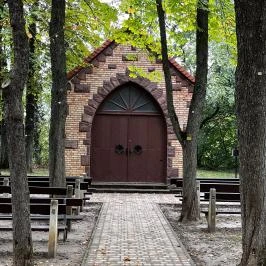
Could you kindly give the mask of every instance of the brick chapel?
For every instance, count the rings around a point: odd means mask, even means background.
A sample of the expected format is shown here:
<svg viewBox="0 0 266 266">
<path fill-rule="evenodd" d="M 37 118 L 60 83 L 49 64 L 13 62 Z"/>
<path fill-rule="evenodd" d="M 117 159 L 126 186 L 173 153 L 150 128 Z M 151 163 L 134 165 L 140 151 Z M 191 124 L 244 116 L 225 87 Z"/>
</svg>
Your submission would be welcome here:
<svg viewBox="0 0 266 266">
<path fill-rule="evenodd" d="M 67 101 L 69 110 L 66 122 L 66 144 L 65 148 L 66 176 L 76 176 L 86 173 L 96 182 L 137 182 L 168 183 L 169 178 L 182 175 L 182 149 L 174 133 L 167 111 L 166 93 L 161 61 L 151 62 L 146 53 L 129 45 L 121 45 L 109 40 L 85 59 L 86 67 L 77 67 L 68 73 L 68 79 L 72 88 L 68 92 Z M 193 92 L 194 78 L 182 67 L 174 59 L 170 59 L 174 104 L 181 126 L 186 127 L 189 107 Z M 146 78 L 141 77 L 133 78 L 129 75 L 128 67 L 133 64 L 147 72 L 160 71 L 162 78 L 160 82 L 153 82 Z"/>
</svg>

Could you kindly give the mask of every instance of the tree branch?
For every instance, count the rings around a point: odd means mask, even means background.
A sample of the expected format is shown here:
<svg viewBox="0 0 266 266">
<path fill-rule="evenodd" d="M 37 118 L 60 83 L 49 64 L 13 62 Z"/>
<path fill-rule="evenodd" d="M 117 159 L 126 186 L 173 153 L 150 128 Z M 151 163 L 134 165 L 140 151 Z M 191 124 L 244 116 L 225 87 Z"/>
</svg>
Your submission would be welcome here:
<svg viewBox="0 0 266 266">
<path fill-rule="evenodd" d="M 163 68 L 165 79 L 166 92 L 167 100 L 167 104 L 169 116 L 171 120 L 175 134 L 176 134 L 177 138 L 180 142 L 182 145 L 184 138 L 184 132 L 182 132 L 178 118 L 176 114 L 173 102 L 173 97 L 172 82 L 171 78 L 170 67 L 168 57 L 167 41 L 166 34 L 165 17 L 165 13 L 162 6 L 162 0 L 156 0 L 157 11 L 159 22 L 160 33 L 161 41 L 161 46 L 162 60 Z"/>
<path fill-rule="evenodd" d="M 221 106 L 216 106 L 216 108 L 214 112 L 210 115 L 203 119 L 200 125 L 200 129 L 202 129 L 207 123 L 208 122 L 212 119 L 219 113 L 220 107 Z"/>
</svg>

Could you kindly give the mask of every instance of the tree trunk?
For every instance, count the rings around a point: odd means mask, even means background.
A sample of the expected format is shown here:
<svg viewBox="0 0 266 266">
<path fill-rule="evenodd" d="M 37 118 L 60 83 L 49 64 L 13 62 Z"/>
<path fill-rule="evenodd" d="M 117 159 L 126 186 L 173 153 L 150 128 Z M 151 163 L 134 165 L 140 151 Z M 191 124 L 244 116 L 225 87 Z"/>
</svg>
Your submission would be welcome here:
<svg viewBox="0 0 266 266">
<path fill-rule="evenodd" d="M 241 265 L 245 266 L 262 265 L 266 265 L 266 194 L 265 190 L 266 184 L 266 87 L 266 49 L 265 45 L 266 39 L 266 2 L 253 0 L 248 1 L 236 0 L 235 2 L 238 58 L 238 64 L 236 74 L 236 97 L 239 143 L 240 179 L 241 201 L 242 223 L 242 243 L 243 251 Z"/>
<path fill-rule="evenodd" d="M 197 195 L 196 183 L 197 161 L 197 136 L 195 139 L 184 141 L 184 144 L 182 145 L 183 155 L 183 195 L 182 208 L 181 215 L 179 220 L 183 222 L 198 220 L 200 217 L 200 208 Z"/>
<path fill-rule="evenodd" d="M 3 91 L 2 98 L 3 96 L 2 105 L 2 111 L 3 115 L 1 123 L 1 146 L 0 163 L 0 168 L 4 169 L 8 169 L 9 168 L 8 153 L 7 137 L 6 130 L 6 123 L 4 118 L 5 114 L 4 113 L 6 108 L 5 107 L 4 93 Z"/>
<path fill-rule="evenodd" d="M 41 138 L 40 133 L 40 127 L 39 129 L 40 123 L 40 118 L 38 115 L 38 119 L 36 121 L 36 129 L 34 133 L 34 151 L 33 156 L 37 165 L 39 166 L 42 165 L 41 151 L 40 138 Z M 39 107 L 38 109 L 38 113 L 40 111 Z"/>
<path fill-rule="evenodd" d="M 51 14 L 50 29 L 49 33 L 50 37 L 50 51 L 51 57 L 52 79 L 51 104 L 51 117 L 49 137 L 49 165 L 50 183 L 54 186 L 66 186 L 65 173 L 65 122 L 67 113 L 66 96 L 66 87 L 67 83 L 66 70 L 66 61 L 64 37 L 65 11 L 65 0 L 52 0 L 52 9 Z"/>
<path fill-rule="evenodd" d="M 184 141 L 182 146 L 183 150 L 183 197 L 180 221 L 186 221 L 197 220 L 200 215 L 200 211 L 198 199 L 196 191 L 196 182 L 197 160 L 197 141 L 202 118 L 202 112 L 206 95 L 208 64 L 208 4 L 209 0 L 198 1 L 197 8 L 197 16 L 196 23 L 197 27 L 196 36 L 196 81 L 190 106 L 186 131 L 186 138 Z"/>
<path fill-rule="evenodd" d="M 167 39 L 166 35 L 165 18 L 165 13 L 162 6 L 162 0 L 156 0 L 157 11 L 159 22 L 160 33 L 161 41 L 161 45 L 162 61 L 164 74 L 166 89 L 167 102 L 168 112 L 170 118 L 174 129 L 174 131 L 178 139 L 181 144 L 183 143 L 184 135 L 181 129 L 179 121 L 177 116 L 175 110 L 173 102 L 173 93 L 169 62 L 168 57 Z"/>
<path fill-rule="evenodd" d="M 0 83 L 0 88 L 1 88 L 4 76 L 4 65 L 5 59 L 3 51 L 3 41 L 2 37 L 3 31 L 2 33 L 3 27 L 3 23 L 0 23 Z M 4 10 L 4 0 L 0 0 L 0 20 L 1 22 L 4 18 L 3 14 Z"/>
<path fill-rule="evenodd" d="M 29 32 L 32 36 L 29 41 L 29 50 L 30 54 L 29 69 L 29 73 L 27 85 L 26 98 L 26 116 L 25 120 L 26 150 L 26 158 L 27 168 L 28 172 L 32 173 L 33 169 L 33 151 L 34 141 L 35 125 L 37 108 L 37 104 L 39 92 L 36 85 L 35 74 L 35 46 L 36 28 L 36 24 L 34 21 L 29 27 Z M 36 19 L 34 15 L 32 19 Z"/>
<path fill-rule="evenodd" d="M 23 89 L 25 85 L 28 72 L 28 42 L 25 30 L 25 21 L 23 15 L 23 4 L 21 0 L 9 0 L 8 2 L 10 18 L 10 22 L 12 29 L 14 56 L 14 63 L 11 76 L 11 84 L 4 89 L 6 94 L 6 106 L 7 110 L 6 115 L 8 144 L 9 148 L 10 175 L 11 179 L 12 204 L 13 224 L 13 243 L 14 265 L 17 266 L 32 265 L 32 252 L 33 254 L 32 244 L 29 207 L 29 192 L 27 178 L 25 155 L 25 143 L 23 121 L 23 116 L 22 99 Z"/>
<path fill-rule="evenodd" d="M 201 1 L 198 3 L 197 14 L 197 36 L 196 53 L 197 59 L 196 82 L 192 99 L 189 111 L 188 122 L 186 132 L 182 132 L 173 104 L 172 85 L 168 59 L 167 44 L 165 25 L 165 14 L 162 5 L 162 0 L 156 0 L 158 17 L 159 21 L 161 41 L 162 57 L 166 88 L 168 111 L 175 133 L 182 146 L 183 152 L 183 195 L 182 210 L 180 220 L 185 222 L 187 221 L 196 220 L 199 218 L 200 210 L 197 196 L 196 185 L 197 155 L 197 138 L 202 117 L 202 110 L 206 94 L 207 78 L 208 45 L 208 0 Z"/>
<path fill-rule="evenodd" d="M 6 126 L 4 116 L 4 109 L 5 111 L 4 104 L 4 94 L 3 92 L 1 99 L 1 104 L 0 102 L 2 115 L 1 126 L 1 141 L 0 162 L 0 168 L 2 168 L 6 169 L 9 167 L 8 158 L 7 135 L 6 137 Z M 2 33 L 3 25 L 4 24 L 0 23 L 0 86 L 2 86 L 3 81 L 4 83 L 5 74 L 6 62 L 3 47 Z M 4 1 L 0 0 L 0 21 L 1 21 L 5 18 L 1 15 L 3 15 L 4 7 Z"/>
</svg>

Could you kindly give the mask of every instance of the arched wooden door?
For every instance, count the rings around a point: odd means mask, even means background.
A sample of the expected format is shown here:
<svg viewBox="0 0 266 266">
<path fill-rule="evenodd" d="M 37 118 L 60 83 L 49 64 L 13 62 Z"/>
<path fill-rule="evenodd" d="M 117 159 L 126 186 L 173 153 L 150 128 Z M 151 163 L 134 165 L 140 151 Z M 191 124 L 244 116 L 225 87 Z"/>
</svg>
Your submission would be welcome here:
<svg viewBox="0 0 266 266">
<path fill-rule="evenodd" d="M 143 89 L 132 84 L 128 84 L 114 91 L 104 102 L 100 107 L 94 119 L 92 130 L 91 161 L 91 174 L 95 182 L 155 182 L 166 183 L 166 132 L 164 120 L 159 107 L 150 94 Z"/>
</svg>

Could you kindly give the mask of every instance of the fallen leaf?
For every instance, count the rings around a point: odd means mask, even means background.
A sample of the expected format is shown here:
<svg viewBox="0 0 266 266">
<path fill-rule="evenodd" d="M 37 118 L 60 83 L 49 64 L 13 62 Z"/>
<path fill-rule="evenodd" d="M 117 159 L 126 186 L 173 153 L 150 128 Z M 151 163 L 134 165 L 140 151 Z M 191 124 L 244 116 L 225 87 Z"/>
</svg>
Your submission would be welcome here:
<svg viewBox="0 0 266 266">
<path fill-rule="evenodd" d="M 128 256 L 124 258 L 124 261 L 131 261 L 131 260 Z"/>
</svg>

